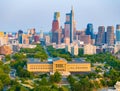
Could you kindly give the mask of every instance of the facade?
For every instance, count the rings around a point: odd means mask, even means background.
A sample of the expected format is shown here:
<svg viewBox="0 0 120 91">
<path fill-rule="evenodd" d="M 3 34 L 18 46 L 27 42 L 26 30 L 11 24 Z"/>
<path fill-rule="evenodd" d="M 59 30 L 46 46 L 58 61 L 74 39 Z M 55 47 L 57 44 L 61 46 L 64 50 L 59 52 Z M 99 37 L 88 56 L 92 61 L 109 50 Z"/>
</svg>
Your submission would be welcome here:
<svg viewBox="0 0 120 91">
<path fill-rule="evenodd" d="M 24 31 L 20 30 L 18 32 L 18 40 L 19 44 L 22 44 L 23 42 L 22 38 L 23 32 Z"/>
<path fill-rule="evenodd" d="M 60 12 L 55 12 L 54 15 L 54 19 L 52 23 L 52 43 L 60 44 L 61 42 L 61 34 L 62 36 L 61 32 L 62 34 L 62 29 L 60 27 Z"/>
<path fill-rule="evenodd" d="M 91 35 L 86 35 L 84 30 L 80 31 L 76 31 L 76 40 L 79 40 L 84 42 L 84 44 L 91 44 L 92 42 Z"/>
<path fill-rule="evenodd" d="M 64 43 L 68 45 L 70 44 L 70 39 L 71 38 L 67 37 L 65 38 L 64 39 Z"/>
<path fill-rule="evenodd" d="M 76 46 L 71 47 L 71 53 L 74 57 L 74 55 L 77 56 L 78 54 L 78 45 L 74 45 Z"/>
<path fill-rule="evenodd" d="M 107 44 L 110 45 L 114 45 L 114 27 L 112 26 L 108 26 L 107 29 Z"/>
<path fill-rule="evenodd" d="M 71 53 L 71 46 L 70 45 L 66 45 L 65 47 L 65 51 Z"/>
<path fill-rule="evenodd" d="M 99 26 L 98 29 L 98 33 L 96 43 L 96 45 L 101 45 L 105 43 L 105 27 L 103 26 Z"/>
<path fill-rule="evenodd" d="M 47 35 L 43 38 L 45 38 L 45 41 L 46 45 L 52 42 L 50 42 L 50 37 L 51 36 Z"/>
<path fill-rule="evenodd" d="M 81 35 L 83 36 L 78 36 L 78 40 L 85 42 L 83 43 L 86 44 L 91 44 L 92 41 L 90 35 Z"/>
<path fill-rule="evenodd" d="M 8 35 L 1 37 L 0 38 L 0 45 L 7 45 L 8 43 Z"/>
<path fill-rule="evenodd" d="M 89 23 L 88 25 L 87 23 L 86 35 L 90 35 L 92 40 L 93 39 L 94 39 L 93 26 L 93 24 Z"/>
<path fill-rule="evenodd" d="M 91 54 L 96 54 L 96 46 L 89 44 L 88 44 L 84 46 L 84 54 L 93 55 Z"/>
<path fill-rule="evenodd" d="M 76 33 L 76 23 L 74 19 L 74 11 L 72 6 L 71 12 L 66 14 L 65 28 L 65 39 L 66 37 L 70 38 L 70 43 L 72 43 L 76 36 L 75 37 Z"/>
<path fill-rule="evenodd" d="M 39 43 L 40 41 L 40 37 L 37 35 L 34 36 L 34 41 L 35 43 Z"/>
<path fill-rule="evenodd" d="M 55 73 L 57 71 L 61 73 L 63 75 L 68 75 L 73 72 L 90 72 L 91 70 L 91 64 L 80 59 L 74 59 L 73 61 L 69 62 L 68 63 L 65 59 L 61 58 L 54 58 L 52 62 L 28 62 L 27 65 L 27 70 L 31 72 L 35 72 L 50 73 Z"/>
<path fill-rule="evenodd" d="M 40 34 L 39 38 L 43 38 L 44 35 L 42 30 L 40 30 Z"/>
<path fill-rule="evenodd" d="M 120 44 L 120 25 L 116 25 L 116 44 Z"/>
<path fill-rule="evenodd" d="M 32 28 L 28 30 L 28 35 L 35 35 L 36 33 L 36 32 L 35 28 Z"/>
<path fill-rule="evenodd" d="M 22 44 L 29 44 L 29 36 L 25 34 L 22 34 Z"/>
<path fill-rule="evenodd" d="M 74 44 L 72 45 L 73 44 L 69 45 L 71 44 L 65 46 L 65 51 L 71 53 L 74 57 L 74 55 L 77 56 L 78 54 L 78 44 Z"/>
</svg>

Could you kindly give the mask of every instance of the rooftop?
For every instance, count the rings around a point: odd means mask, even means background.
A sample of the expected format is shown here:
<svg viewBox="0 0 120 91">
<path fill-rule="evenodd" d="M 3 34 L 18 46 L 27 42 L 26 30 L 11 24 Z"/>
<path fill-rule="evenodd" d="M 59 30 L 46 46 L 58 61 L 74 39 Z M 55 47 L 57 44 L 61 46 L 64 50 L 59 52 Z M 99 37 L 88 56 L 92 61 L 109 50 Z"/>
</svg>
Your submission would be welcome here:
<svg viewBox="0 0 120 91">
<path fill-rule="evenodd" d="M 79 58 L 75 58 L 71 61 L 67 61 L 66 59 L 58 57 L 52 59 L 53 61 L 51 61 L 41 62 L 40 59 L 32 58 L 28 58 L 29 62 L 28 60 L 28 64 L 37 64 L 35 63 L 40 64 L 51 64 L 55 61 L 60 60 L 62 60 L 68 62 L 68 64 L 75 63 L 88 63 L 90 62 L 86 62 L 85 59 Z"/>
</svg>

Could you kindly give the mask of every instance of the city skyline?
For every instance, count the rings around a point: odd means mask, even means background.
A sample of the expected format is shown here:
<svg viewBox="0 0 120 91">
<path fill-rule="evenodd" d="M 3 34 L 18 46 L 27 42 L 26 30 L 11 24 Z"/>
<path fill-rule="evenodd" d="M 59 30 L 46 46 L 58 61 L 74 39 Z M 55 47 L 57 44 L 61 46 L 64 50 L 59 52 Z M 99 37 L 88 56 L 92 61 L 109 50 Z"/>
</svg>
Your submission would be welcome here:
<svg viewBox="0 0 120 91">
<path fill-rule="evenodd" d="M 64 26 L 65 18 L 65 14 L 71 10 L 71 6 L 73 6 L 75 15 L 74 15 L 77 26 L 76 25 L 77 30 L 80 30 L 86 28 L 88 23 L 92 23 L 94 28 L 94 31 L 97 32 L 98 30 L 98 26 L 102 26 L 101 25 L 105 26 L 105 30 L 108 26 L 112 25 L 115 26 L 120 23 L 119 20 L 120 13 L 118 12 L 119 10 L 119 5 L 120 1 L 118 0 L 115 1 L 111 0 L 105 0 L 107 1 L 101 0 L 93 0 L 87 4 L 88 0 L 81 1 L 77 0 L 71 0 L 71 2 L 68 2 L 68 0 L 64 1 L 63 0 L 53 1 L 51 2 L 47 0 L 41 1 L 37 0 L 33 0 L 29 1 L 28 0 L 24 1 L 24 0 L 19 1 L 11 0 L 12 1 L 1 0 L 0 3 L 0 9 L 1 13 L 0 18 L 0 31 L 11 32 L 15 32 L 22 28 L 23 31 L 27 31 L 27 29 L 34 28 L 36 28 L 37 33 L 38 32 L 41 30 L 45 31 L 43 32 L 51 31 L 52 27 L 53 14 L 57 11 L 60 12 L 60 26 L 61 24 L 63 28 Z"/>
</svg>

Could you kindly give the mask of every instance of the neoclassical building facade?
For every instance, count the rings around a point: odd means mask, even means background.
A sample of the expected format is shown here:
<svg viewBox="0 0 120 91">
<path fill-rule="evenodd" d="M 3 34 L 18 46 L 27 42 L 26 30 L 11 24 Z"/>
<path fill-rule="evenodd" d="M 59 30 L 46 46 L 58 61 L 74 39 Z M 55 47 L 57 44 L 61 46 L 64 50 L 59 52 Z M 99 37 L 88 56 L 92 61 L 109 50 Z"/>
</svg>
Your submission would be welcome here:
<svg viewBox="0 0 120 91">
<path fill-rule="evenodd" d="M 74 59 L 71 61 L 70 62 L 65 60 L 66 59 L 60 58 L 54 58 L 53 61 L 49 62 L 28 62 L 27 65 L 27 70 L 31 72 L 36 72 L 49 73 L 53 73 L 57 71 L 61 73 L 63 75 L 68 75 L 73 72 L 90 72 L 91 70 L 91 64 L 88 62 L 86 62 L 80 59 Z"/>
</svg>

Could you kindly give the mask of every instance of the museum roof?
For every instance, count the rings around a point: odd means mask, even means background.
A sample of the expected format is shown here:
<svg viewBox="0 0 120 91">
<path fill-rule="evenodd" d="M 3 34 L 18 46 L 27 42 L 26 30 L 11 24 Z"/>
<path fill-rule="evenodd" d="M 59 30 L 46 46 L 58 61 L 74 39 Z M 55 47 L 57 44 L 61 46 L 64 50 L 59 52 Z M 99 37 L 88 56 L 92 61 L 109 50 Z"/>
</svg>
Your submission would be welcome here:
<svg viewBox="0 0 120 91">
<path fill-rule="evenodd" d="M 69 64 L 76 63 L 88 63 L 90 62 L 86 62 L 85 59 L 79 58 L 75 58 L 71 60 L 73 61 L 67 61 L 66 59 L 58 57 L 54 58 L 53 57 L 53 61 L 49 61 L 41 62 L 40 59 L 30 58 L 28 60 L 28 64 L 51 64 L 56 61 L 61 60 L 65 61 Z"/>
</svg>

